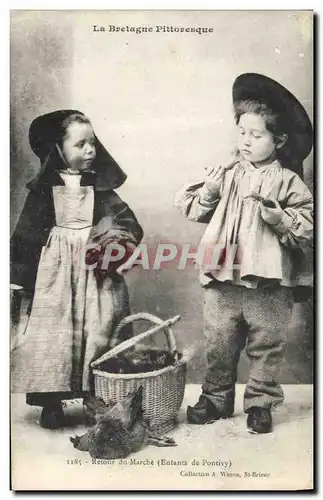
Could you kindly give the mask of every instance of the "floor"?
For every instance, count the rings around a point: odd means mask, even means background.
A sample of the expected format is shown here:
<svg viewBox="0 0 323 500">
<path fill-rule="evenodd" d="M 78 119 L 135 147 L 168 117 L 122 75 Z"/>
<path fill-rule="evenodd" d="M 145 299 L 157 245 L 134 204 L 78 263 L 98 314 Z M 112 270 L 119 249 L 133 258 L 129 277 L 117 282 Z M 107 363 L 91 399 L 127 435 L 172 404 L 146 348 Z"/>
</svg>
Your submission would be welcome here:
<svg viewBox="0 0 323 500">
<path fill-rule="evenodd" d="M 188 425 L 185 420 L 185 411 L 187 404 L 195 404 L 200 391 L 200 386 L 189 384 L 186 389 L 178 427 L 169 433 L 175 440 L 178 446 L 165 448 L 149 446 L 120 463 L 118 459 L 115 463 L 94 462 L 87 453 L 75 450 L 69 440 L 70 436 L 84 433 L 82 408 L 80 402 L 68 402 L 65 411 L 68 425 L 63 430 L 51 431 L 42 429 L 38 424 L 41 409 L 27 406 L 23 395 L 12 395 L 11 453 L 12 457 L 12 486 L 14 490 L 195 490 L 295 490 L 312 488 L 313 462 L 313 389 L 311 385 L 288 385 L 284 387 L 286 403 L 274 412 L 274 433 L 265 435 L 252 435 L 246 431 L 246 417 L 242 410 L 243 386 L 237 385 L 236 409 L 234 417 L 228 420 L 222 420 L 210 425 L 202 426 Z"/>
</svg>

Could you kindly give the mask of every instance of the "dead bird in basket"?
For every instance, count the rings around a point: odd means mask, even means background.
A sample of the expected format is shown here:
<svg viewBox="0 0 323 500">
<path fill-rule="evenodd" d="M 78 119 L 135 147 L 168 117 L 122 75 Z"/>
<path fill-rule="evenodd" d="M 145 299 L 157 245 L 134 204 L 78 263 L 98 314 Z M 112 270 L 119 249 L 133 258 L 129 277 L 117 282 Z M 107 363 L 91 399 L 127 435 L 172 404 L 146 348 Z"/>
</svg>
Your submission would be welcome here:
<svg viewBox="0 0 323 500">
<path fill-rule="evenodd" d="M 169 437 L 160 438 L 149 434 L 148 426 L 143 418 L 142 407 L 142 402 L 143 390 L 141 386 L 137 391 L 130 394 L 121 401 L 106 406 L 105 412 L 103 400 L 92 401 L 92 409 L 95 413 L 95 417 L 96 425 L 83 435 L 69 438 L 77 450 L 89 452 L 92 458 L 113 459 L 124 458 L 133 453 L 138 451 L 148 444 L 159 446 L 176 446 L 175 441 Z"/>
<path fill-rule="evenodd" d="M 129 352 L 120 353 L 120 354 L 102 363 L 97 368 L 108 373 L 120 374 L 125 373 L 143 373 L 161 369 L 168 366 L 175 364 L 177 360 L 177 354 L 172 355 L 169 351 L 157 348 L 151 348 L 139 347 Z"/>
</svg>

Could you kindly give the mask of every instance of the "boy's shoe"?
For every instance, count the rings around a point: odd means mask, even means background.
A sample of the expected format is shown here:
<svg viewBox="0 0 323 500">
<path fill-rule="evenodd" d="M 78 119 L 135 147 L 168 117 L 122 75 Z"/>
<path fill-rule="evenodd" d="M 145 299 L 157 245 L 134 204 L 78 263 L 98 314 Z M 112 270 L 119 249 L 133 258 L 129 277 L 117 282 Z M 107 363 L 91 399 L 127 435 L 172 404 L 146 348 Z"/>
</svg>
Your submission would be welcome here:
<svg viewBox="0 0 323 500">
<path fill-rule="evenodd" d="M 59 403 L 54 403 L 44 406 L 41 415 L 40 424 L 43 428 L 50 429 L 56 429 L 60 428 L 64 426 L 64 413 L 62 407 L 61 402 L 57 402 Z"/>
<path fill-rule="evenodd" d="M 225 419 L 231 417 L 233 413 L 233 404 L 232 407 L 232 411 L 222 412 L 217 409 L 210 401 L 208 398 L 201 394 L 197 403 L 193 406 L 187 406 L 187 422 L 191 424 L 201 425 L 213 423 L 215 421 L 221 419 Z"/>
<path fill-rule="evenodd" d="M 250 433 L 257 434 L 268 433 L 272 432 L 272 418 L 270 409 L 261 407 L 254 406 L 248 410 L 247 425 L 248 430 Z"/>
</svg>

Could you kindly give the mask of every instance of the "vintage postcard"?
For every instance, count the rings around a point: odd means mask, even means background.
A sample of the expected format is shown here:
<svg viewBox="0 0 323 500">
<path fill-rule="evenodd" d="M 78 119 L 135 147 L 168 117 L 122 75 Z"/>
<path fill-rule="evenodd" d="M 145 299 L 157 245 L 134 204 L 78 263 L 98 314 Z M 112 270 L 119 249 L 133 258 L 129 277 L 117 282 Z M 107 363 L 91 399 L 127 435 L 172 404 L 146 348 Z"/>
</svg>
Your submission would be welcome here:
<svg viewBox="0 0 323 500">
<path fill-rule="evenodd" d="M 314 486 L 313 392 L 313 271 L 313 148 L 313 11 L 141 10 L 10 10 L 10 223 L 10 296 L 11 488 L 16 491 L 109 490 L 281 491 L 312 490 Z"/>
</svg>

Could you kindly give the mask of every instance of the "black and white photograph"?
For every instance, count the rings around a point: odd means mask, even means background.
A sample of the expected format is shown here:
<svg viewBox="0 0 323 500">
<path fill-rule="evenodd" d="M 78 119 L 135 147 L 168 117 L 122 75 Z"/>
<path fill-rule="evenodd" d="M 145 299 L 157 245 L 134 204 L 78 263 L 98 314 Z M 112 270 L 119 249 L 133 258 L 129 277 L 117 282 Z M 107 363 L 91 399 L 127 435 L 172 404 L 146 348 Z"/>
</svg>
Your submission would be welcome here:
<svg viewBox="0 0 323 500">
<path fill-rule="evenodd" d="M 314 150 L 314 15 L 312 10 L 10 10 L 10 285 L 10 417 L 11 491 L 309 491 L 314 489 L 314 274 Z"/>
</svg>

